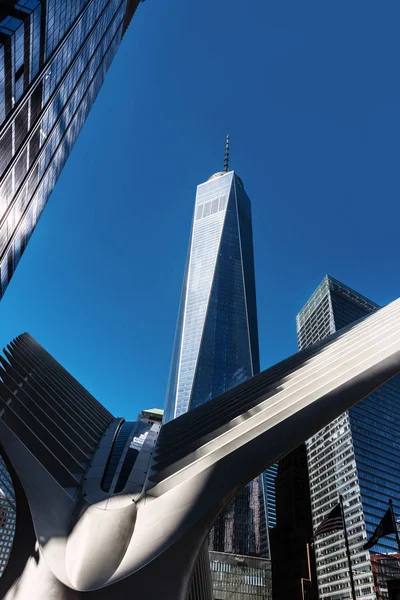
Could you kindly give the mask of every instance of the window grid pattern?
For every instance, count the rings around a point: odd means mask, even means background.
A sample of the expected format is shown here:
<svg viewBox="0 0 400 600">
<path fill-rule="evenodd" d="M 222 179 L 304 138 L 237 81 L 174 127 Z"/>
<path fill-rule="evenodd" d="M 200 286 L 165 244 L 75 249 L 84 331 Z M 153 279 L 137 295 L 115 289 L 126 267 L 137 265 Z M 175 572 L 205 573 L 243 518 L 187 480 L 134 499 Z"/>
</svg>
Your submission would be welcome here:
<svg viewBox="0 0 400 600">
<path fill-rule="evenodd" d="M 15 493 L 10 475 L 2 458 L 0 456 L 0 544 L 0 577 L 6 566 L 11 549 L 15 533 L 16 515 Z"/>
<path fill-rule="evenodd" d="M 269 560 L 245 557 L 238 555 L 225 554 L 221 552 L 210 552 L 210 562 L 214 596 L 216 600 L 269 600 L 272 596 L 272 585 L 271 564 Z"/>
<path fill-rule="evenodd" d="M 398 447 L 400 412 L 400 380 L 397 376 L 334 421 L 307 441 L 307 449 L 312 513 L 314 530 L 325 516 L 338 501 L 339 494 L 343 495 L 346 521 L 357 596 L 363 600 L 376 600 L 375 586 L 370 552 L 362 549 L 365 539 L 371 535 L 387 508 L 389 498 L 393 499 L 396 513 L 400 515 L 400 461 Z M 301 349 L 346 326 L 378 308 L 376 304 L 337 281 L 327 276 L 297 317 L 298 344 Z M 315 542 L 315 547 L 319 593 L 322 600 L 350 597 L 350 583 L 343 535 L 340 531 L 318 537 Z M 397 550 L 394 535 L 382 539 L 371 552 L 391 553 Z"/>
<path fill-rule="evenodd" d="M 45 55 L 47 59 L 58 45 L 71 27 L 78 19 L 81 12 L 91 0 L 64 0 L 61 2 L 58 0 L 46 0 L 46 21 L 47 25 L 46 30 Z"/>
<path fill-rule="evenodd" d="M 278 463 L 275 463 L 266 471 L 262 474 L 263 480 L 263 484 L 266 504 L 267 508 L 268 526 L 270 528 L 276 527 L 276 509 L 275 486 L 275 480 L 277 476 L 278 472 Z"/>
<path fill-rule="evenodd" d="M 18 20 L 6 18 L 0 25 L 7 29 L 2 45 L 0 41 L 0 298 L 4 293 L 57 179 L 101 86 L 106 72 L 119 45 L 127 0 L 55 1 L 45 3 L 46 18 L 43 22 L 42 7 L 36 0 L 26 1 L 25 17 Z M 21 68 L 24 74 L 21 98 L 16 101 L 13 85 L 20 76 Z M 40 28 L 43 23 L 47 50 L 42 50 L 40 41 L 43 36 Z"/>
</svg>

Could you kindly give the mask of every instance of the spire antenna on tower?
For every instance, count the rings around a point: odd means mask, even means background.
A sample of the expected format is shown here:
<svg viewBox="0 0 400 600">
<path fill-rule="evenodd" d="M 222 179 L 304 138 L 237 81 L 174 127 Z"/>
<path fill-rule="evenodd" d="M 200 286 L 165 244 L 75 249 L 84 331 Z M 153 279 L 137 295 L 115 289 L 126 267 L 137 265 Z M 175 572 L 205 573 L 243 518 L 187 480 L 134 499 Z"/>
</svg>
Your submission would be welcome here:
<svg viewBox="0 0 400 600">
<path fill-rule="evenodd" d="M 229 168 L 229 134 L 227 134 L 226 141 L 225 151 L 224 166 L 224 172 L 228 172 Z"/>
</svg>

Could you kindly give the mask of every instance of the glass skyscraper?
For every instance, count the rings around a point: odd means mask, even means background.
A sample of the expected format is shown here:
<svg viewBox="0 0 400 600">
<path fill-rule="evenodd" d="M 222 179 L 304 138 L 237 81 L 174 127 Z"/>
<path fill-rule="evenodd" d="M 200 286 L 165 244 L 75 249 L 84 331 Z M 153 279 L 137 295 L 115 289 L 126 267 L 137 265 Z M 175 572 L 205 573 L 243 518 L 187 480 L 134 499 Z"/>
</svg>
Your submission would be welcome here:
<svg viewBox="0 0 400 600">
<path fill-rule="evenodd" d="M 98 93 L 108 69 L 139 0 L 20 0 L 0 3 L 0 298 L 4 293 L 68 156 Z"/>
<path fill-rule="evenodd" d="M 250 201 L 239 178 L 234 171 L 217 173 L 197 188 L 194 216 L 177 326 L 165 408 L 165 420 L 168 421 L 220 394 L 259 372 L 259 357 L 251 215 Z"/>
<path fill-rule="evenodd" d="M 215 174 L 206 182 L 198 185 L 192 227 L 178 318 L 163 420 L 168 421 L 202 404 L 259 372 L 259 355 L 251 211 L 251 205 L 241 180 L 234 171 L 228 171 L 226 160 L 226 170 Z M 269 557 L 266 511 L 266 486 L 261 476 L 241 491 L 218 519 L 210 535 L 210 550 L 214 552 Z M 271 511 L 275 507 L 271 499 Z"/>
<path fill-rule="evenodd" d="M 392 499 L 396 515 L 400 514 L 400 376 L 396 376 L 330 424 L 307 441 L 307 450 L 312 514 L 314 531 L 325 515 L 338 503 L 339 493 L 344 497 L 344 509 L 357 597 L 363 600 L 376 600 L 371 556 L 376 553 L 389 554 L 398 551 L 394 535 L 383 538 L 369 552 L 362 547 L 375 529 L 388 507 L 388 500 Z M 300 350 L 380 308 L 378 305 L 331 277 L 326 276 L 297 317 L 297 336 Z M 315 549 L 319 595 L 320 600 L 337 600 L 352 597 L 343 534 L 341 530 L 315 538 Z"/>
<path fill-rule="evenodd" d="M 140 0 L 10 0 L 0 3 L 0 299 L 4 293 L 80 131 L 99 91 L 107 71 L 136 8 Z M 4 517 L 1 524 L 3 540 L 0 544 L 0 574 L 6 565 L 15 527 L 14 500 L 11 482 L 4 464 L 0 457 L 0 486 L 6 497 L 0 497 L 0 509 Z"/>
</svg>

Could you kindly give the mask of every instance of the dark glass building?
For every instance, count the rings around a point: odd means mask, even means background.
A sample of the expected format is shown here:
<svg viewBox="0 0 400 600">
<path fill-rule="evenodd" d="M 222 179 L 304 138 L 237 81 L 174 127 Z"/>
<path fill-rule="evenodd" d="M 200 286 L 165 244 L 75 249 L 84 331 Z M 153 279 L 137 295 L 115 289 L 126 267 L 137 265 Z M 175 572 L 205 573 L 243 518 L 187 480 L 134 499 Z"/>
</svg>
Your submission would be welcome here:
<svg viewBox="0 0 400 600">
<path fill-rule="evenodd" d="M 139 0 L 9 0 L 0 4 L 0 299 L 4 293 L 80 131 L 99 91 L 105 76 Z M 12 509 L 13 496 L 4 464 L 0 457 L 0 486 L 5 492 L 6 497 L 0 500 L 0 509 L 7 511 L 7 524 L 6 539 L 0 542 L 0 575 L 6 563 L 15 528 L 15 516 Z"/>
<path fill-rule="evenodd" d="M 302 444 L 279 461 L 275 483 L 276 502 L 277 506 L 276 517 L 276 525 L 270 531 L 270 539 L 271 547 L 273 600 L 317 600 L 315 567 L 314 554 L 309 546 L 313 533 L 312 524 L 306 446 Z"/>
<path fill-rule="evenodd" d="M 206 182 L 198 186 L 187 262 L 184 279 L 163 420 L 168 421 L 206 402 L 259 372 L 259 355 L 251 211 L 251 205 L 241 180 L 235 172 L 226 170 L 214 175 Z M 242 490 L 218 519 L 210 535 L 210 550 L 222 557 L 225 553 L 269 558 L 267 518 L 266 478 L 260 477 Z M 217 598 L 219 592 L 213 588 Z"/>
<path fill-rule="evenodd" d="M 373 565 L 375 552 L 388 555 L 398 550 L 394 535 L 384 537 L 370 551 L 362 549 L 367 537 L 370 537 L 388 507 L 388 499 L 392 498 L 396 515 L 400 514 L 400 376 L 396 376 L 307 441 L 307 450 L 312 514 L 314 530 L 329 511 L 337 504 L 339 493 L 344 497 L 344 508 L 357 596 L 363 600 L 376 600 Z M 298 348 L 302 349 L 378 309 L 378 305 L 331 277 L 326 276 L 297 317 Z M 315 548 L 319 596 L 320 600 L 337 600 L 351 597 L 350 584 L 343 534 L 339 531 L 315 538 Z M 387 593 L 387 589 L 383 590 L 381 580 L 379 594 Z"/>
<path fill-rule="evenodd" d="M 241 180 L 234 171 L 217 173 L 197 188 L 195 210 L 183 287 L 165 407 L 165 422 L 172 419 L 224 392 L 259 372 L 259 357 L 254 268 L 253 246 L 250 202 Z"/>
<path fill-rule="evenodd" d="M 3 295 L 76 139 L 99 91 L 105 76 L 139 0 L 20 0 L 0 2 L 0 297 Z"/>
</svg>

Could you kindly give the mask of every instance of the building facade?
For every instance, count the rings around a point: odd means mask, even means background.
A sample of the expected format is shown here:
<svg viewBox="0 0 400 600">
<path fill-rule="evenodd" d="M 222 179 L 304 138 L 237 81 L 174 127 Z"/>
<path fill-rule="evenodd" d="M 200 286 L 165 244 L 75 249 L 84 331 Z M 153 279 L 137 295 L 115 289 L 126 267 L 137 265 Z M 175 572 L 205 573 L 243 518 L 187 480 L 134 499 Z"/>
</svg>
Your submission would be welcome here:
<svg viewBox="0 0 400 600">
<path fill-rule="evenodd" d="M 371 560 L 377 600 L 387 600 L 388 596 L 388 588 L 390 584 L 389 582 L 393 582 L 393 585 L 397 583 L 397 594 L 400 590 L 400 553 L 394 553 L 385 555 L 375 554 L 371 555 Z M 396 597 L 393 593 L 393 597 L 396 598 Z"/>
<path fill-rule="evenodd" d="M 371 536 L 387 508 L 389 499 L 393 500 L 395 514 L 400 515 L 400 377 L 396 376 L 327 426 L 307 441 L 307 449 L 312 515 L 314 530 L 329 511 L 338 501 L 339 493 L 344 497 L 344 509 L 357 597 L 363 600 L 376 600 L 373 565 L 371 559 L 377 552 L 387 555 L 398 551 L 394 535 L 383 538 L 370 551 L 362 549 L 367 537 Z M 378 305 L 331 277 L 326 276 L 297 317 L 297 336 L 300 350 L 326 337 L 378 309 Z M 341 531 L 317 537 L 315 541 L 315 550 L 320 600 L 337 600 L 351 597 L 349 575 L 343 535 Z M 380 597 L 388 598 L 380 580 Z"/>
<path fill-rule="evenodd" d="M 250 201 L 239 178 L 234 171 L 216 173 L 206 182 L 198 186 L 187 262 L 184 279 L 165 406 L 165 418 L 167 422 L 246 380 L 259 371 L 259 357 L 251 215 Z"/>
<path fill-rule="evenodd" d="M 221 394 L 259 372 L 259 355 L 251 212 L 251 205 L 241 180 L 234 171 L 228 171 L 226 161 L 226 170 L 215 174 L 206 182 L 198 186 L 192 228 L 177 325 L 163 420 L 169 421 Z M 233 554 L 269 558 L 266 496 L 267 486 L 261 476 L 249 484 L 238 494 L 217 521 L 210 535 L 210 550 L 224 555 Z M 271 499 L 271 511 L 275 508 Z"/>
<path fill-rule="evenodd" d="M 0 298 L 4 293 L 56 182 L 97 95 L 126 28 L 139 0 L 20 0 L 1 3 L 0 12 Z"/>
<path fill-rule="evenodd" d="M 16 505 L 15 494 L 11 478 L 3 460 L 0 458 L 0 478 L 1 482 L 0 493 L 0 577 L 6 567 L 11 549 L 15 531 L 16 519 Z"/>
<path fill-rule="evenodd" d="M 0 299 L 4 294 L 43 210 L 104 80 L 105 76 L 139 0 L 19 0 L 0 3 Z M 5 502 L 9 521 L 6 535 L 12 540 L 16 515 L 10 516 L 12 497 L 8 491 L 5 465 L 0 457 L 0 488 L 4 488 L 7 498 Z M 5 565 L 7 558 L 2 547 L 1 563 Z"/>
<path fill-rule="evenodd" d="M 270 531 L 270 539 L 271 547 L 273 600 L 317 600 L 315 585 L 316 578 L 314 554 L 309 546 L 313 534 L 306 447 L 302 444 L 279 461 L 277 476 L 275 482 L 276 501 L 277 505 L 276 524 Z"/>
<path fill-rule="evenodd" d="M 270 599 L 272 596 L 272 586 L 271 561 L 261 558 L 222 553 L 211 551 L 210 555 L 211 575 L 213 587 L 214 600 L 251 600 Z"/>
</svg>

